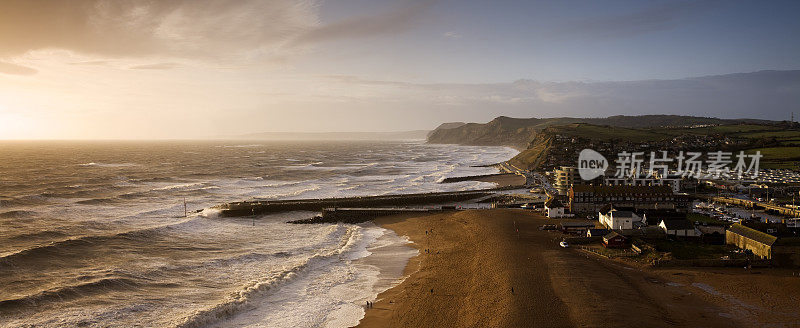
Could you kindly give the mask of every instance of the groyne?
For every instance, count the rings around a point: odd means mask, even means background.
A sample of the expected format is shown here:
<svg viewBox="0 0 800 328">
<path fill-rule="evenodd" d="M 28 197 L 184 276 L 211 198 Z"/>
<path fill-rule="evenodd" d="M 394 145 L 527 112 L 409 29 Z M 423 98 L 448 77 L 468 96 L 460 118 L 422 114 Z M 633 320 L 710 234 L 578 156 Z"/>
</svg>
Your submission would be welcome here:
<svg viewBox="0 0 800 328">
<path fill-rule="evenodd" d="M 249 201 L 228 203 L 213 207 L 220 211 L 220 216 L 227 217 L 245 216 L 292 211 L 312 211 L 321 212 L 326 208 L 365 208 L 388 207 L 402 207 L 460 202 L 492 195 L 492 190 L 442 192 L 432 193 L 410 194 L 339 198 L 262 201 Z"/>
</svg>

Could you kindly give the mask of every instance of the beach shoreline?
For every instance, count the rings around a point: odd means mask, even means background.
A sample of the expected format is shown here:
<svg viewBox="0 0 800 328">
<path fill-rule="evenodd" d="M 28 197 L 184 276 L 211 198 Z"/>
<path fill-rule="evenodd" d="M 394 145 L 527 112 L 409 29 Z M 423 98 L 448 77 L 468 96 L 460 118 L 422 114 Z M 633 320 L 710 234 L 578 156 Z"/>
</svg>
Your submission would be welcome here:
<svg viewBox="0 0 800 328">
<path fill-rule="evenodd" d="M 561 234 L 539 230 L 538 225 L 554 222 L 530 211 L 509 209 L 459 211 L 427 215 L 386 217 L 374 220 L 375 224 L 409 238 L 420 252 L 406 263 L 403 282 L 381 293 L 357 327 L 451 327 L 474 326 L 501 327 L 572 327 L 576 326 L 657 327 L 728 327 L 757 326 L 761 324 L 797 324 L 800 317 L 792 308 L 793 300 L 785 290 L 798 291 L 800 286 L 790 273 L 778 271 L 755 275 L 733 269 L 656 269 L 636 266 L 591 255 L 575 249 L 561 249 L 557 244 Z M 741 290 L 748 282 L 760 289 L 761 301 L 752 290 Z M 782 276 L 783 286 L 769 286 L 775 275 Z"/>
</svg>

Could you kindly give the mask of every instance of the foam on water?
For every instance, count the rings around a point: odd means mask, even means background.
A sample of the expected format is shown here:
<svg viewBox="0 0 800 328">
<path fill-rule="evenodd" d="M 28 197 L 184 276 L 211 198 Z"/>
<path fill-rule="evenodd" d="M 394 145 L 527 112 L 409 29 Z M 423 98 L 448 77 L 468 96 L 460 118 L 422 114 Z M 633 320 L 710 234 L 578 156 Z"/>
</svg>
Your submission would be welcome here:
<svg viewBox="0 0 800 328">
<path fill-rule="evenodd" d="M 495 173 L 496 169 L 476 166 L 504 161 L 517 153 L 507 148 L 430 145 L 414 142 L 390 143 L 272 143 L 256 144 L 219 143 L 29 144 L 0 144 L 5 189 L 0 202 L 0 326 L 42 327 L 83 326 L 139 326 L 344 327 L 356 324 L 363 315 L 363 303 L 401 279 L 402 266 L 416 251 L 405 246 L 409 241 L 374 225 L 291 225 L 284 222 L 313 216 L 311 212 L 292 212 L 254 218 L 222 218 L 212 206 L 226 202 L 253 199 L 288 199 L 339 197 L 461 190 L 491 187 L 489 182 L 438 183 L 443 177 Z M 184 199 L 191 215 L 184 219 Z"/>
<path fill-rule="evenodd" d="M 215 324 L 224 327 L 350 327 L 356 325 L 364 315 L 364 305 L 366 301 L 374 301 L 379 293 L 394 285 L 389 283 L 375 289 L 383 270 L 377 266 L 356 262 L 370 255 L 375 251 L 388 246 L 406 245 L 409 241 L 371 224 L 363 224 L 349 251 L 343 252 L 339 258 L 324 262 L 317 263 L 316 267 L 301 274 L 296 280 L 283 285 L 278 291 L 253 302 L 248 309 Z M 390 255 L 395 266 L 404 266 L 409 258 L 417 254 L 415 249 L 405 248 L 401 251 L 394 250 Z M 399 272 L 385 272 L 383 279 L 398 283 L 403 279 Z"/>
</svg>

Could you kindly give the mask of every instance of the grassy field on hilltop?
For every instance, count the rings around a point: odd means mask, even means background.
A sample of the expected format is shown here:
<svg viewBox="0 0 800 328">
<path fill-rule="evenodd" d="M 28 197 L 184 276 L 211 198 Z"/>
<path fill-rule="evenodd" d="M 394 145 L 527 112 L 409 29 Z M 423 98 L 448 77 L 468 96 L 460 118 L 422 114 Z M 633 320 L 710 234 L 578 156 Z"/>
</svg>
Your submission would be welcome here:
<svg viewBox="0 0 800 328">
<path fill-rule="evenodd" d="M 771 131 L 750 133 L 740 134 L 741 137 L 750 138 L 774 138 L 780 140 L 795 140 L 800 139 L 800 131 L 795 130 L 791 130 L 787 131 L 786 130 L 782 131 Z"/>
<path fill-rule="evenodd" d="M 587 124 L 570 124 L 562 126 L 552 127 L 553 133 L 559 134 L 572 137 L 578 137 L 599 140 L 609 140 L 616 139 L 630 141 L 652 141 L 663 140 L 672 136 L 662 131 L 647 129 L 639 129 L 620 127 L 602 126 Z"/>
<path fill-rule="evenodd" d="M 511 161 L 519 167 L 536 168 L 546 161 L 548 157 L 554 154 L 551 148 L 557 136 L 603 141 L 622 142 L 627 142 L 632 144 L 665 141 L 684 136 L 709 136 L 704 140 L 718 140 L 720 144 L 712 147 L 722 147 L 722 150 L 734 152 L 744 150 L 749 153 L 760 151 L 763 156 L 760 161 L 760 168 L 785 169 L 800 169 L 800 130 L 786 125 L 732 124 L 711 126 L 695 128 L 686 127 L 678 128 L 664 127 L 650 128 L 634 128 L 615 126 L 596 125 L 584 123 L 572 123 L 552 126 L 545 129 L 529 144 L 528 148 Z M 556 154 L 564 151 L 559 149 Z"/>
<path fill-rule="evenodd" d="M 753 148 L 745 150 L 748 153 L 754 153 L 759 150 L 763 156 L 760 161 L 760 168 L 783 169 L 800 169 L 800 130 L 790 128 L 785 126 L 747 124 L 735 124 L 733 125 L 725 125 L 696 128 L 666 129 L 666 128 L 655 129 L 655 132 L 677 135 L 683 134 L 704 135 L 721 135 L 726 137 L 751 139 L 755 141 L 764 141 L 768 147 Z"/>
<path fill-rule="evenodd" d="M 570 124 L 551 127 L 552 131 L 568 136 L 607 140 L 616 139 L 628 141 L 657 141 L 684 135 L 721 135 L 736 138 L 761 139 L 769 139 L 773 138 L 779 141 L 785 141 L 800 142 L 800 130 L 788 130 L 784 127 L 765 125 L 745 124 L 725 125 L 696 128 L 633 128 L 606 126 L 587 124 Z"/>
<path fill-rule="evenodd" d="M 704 135 L 711 134 L 734 134 L 758 132 L 781 131 L 783 128 L 776 126 L 749 124 L 735 124 L 731 125 L 723 125 L 693 128 L 671 129 L 673 132 L 681 132 Z"/>
<path fill-rule="evenodd" d="M 751 154 L 759 151 L 763 157 L 760 160 L 759 164 L 761 168 L 778 169 L 800 169 L 799 162 L 800 164 L 800 147 L 796 146 L 787 146 L 785 147 L 781 147 L 759 148 L 747 150 L 746 152 Z"/>
</svg>

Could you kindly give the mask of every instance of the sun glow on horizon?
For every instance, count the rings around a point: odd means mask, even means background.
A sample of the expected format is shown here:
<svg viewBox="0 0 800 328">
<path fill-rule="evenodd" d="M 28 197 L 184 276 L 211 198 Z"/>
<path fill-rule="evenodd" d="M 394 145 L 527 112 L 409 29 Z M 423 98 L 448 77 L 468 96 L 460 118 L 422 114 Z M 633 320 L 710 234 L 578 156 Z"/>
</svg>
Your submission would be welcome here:
<svg viewBox="0 0 800 328">
<path fill-rule="evenodd" d="M 5 106 L 0 104 L 0 140 L 5 139 L 22 139 L 31 138 L 35 136 L 34 132 L 38 132 L 31 119 L 15 113 L 10 113 Z"/>
<path fill-rule="evenodd" d="M 800 25 L 795 18 L 797 3 L 693 2 L 677 1 L 601 3 L 589 0 L 577 5 L 518 2 L 508 5 L 419 0 L 403 1 L 228 0 L 215 2 L 160 0 L 141 2 L 88 0 L 84 1 L 0 1 L 0 32 L 0 66 L 0 139 L 205 139 L 264 132 L 375 131 L 432 130 L 445 121 L 486 122 L 496 117 L 601 117 L 619 115 L 661 114 L 786 120 L 800 98 L 800 43 L 794 42 Z"/>
</svg>

